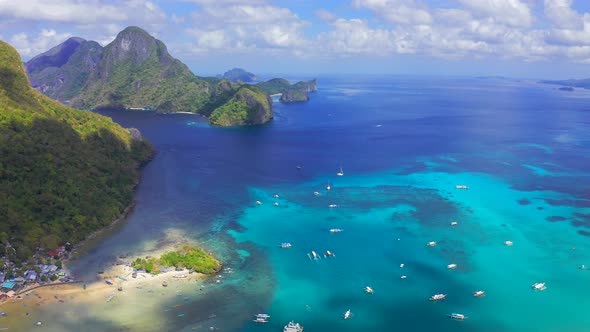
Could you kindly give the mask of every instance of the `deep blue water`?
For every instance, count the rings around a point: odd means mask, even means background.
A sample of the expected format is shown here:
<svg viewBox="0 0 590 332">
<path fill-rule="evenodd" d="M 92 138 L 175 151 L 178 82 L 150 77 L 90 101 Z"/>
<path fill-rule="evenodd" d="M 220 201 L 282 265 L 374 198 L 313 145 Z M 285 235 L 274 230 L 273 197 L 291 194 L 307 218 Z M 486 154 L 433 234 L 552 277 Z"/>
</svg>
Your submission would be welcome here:
<svg viewBox="0 0 590 332">
<path fill-rule="evenodd" d="M 587 91 L 566 92 L 530 81 L 485 79 L 375 76 L 359 77 L 318 78 L 319 89 L 306 104 L 275 104 L 275 120 L 266 125 L 247 128 L 211 128 L 200 116 L 103 111 L 125 127 L 137 127 L 157 148 L 158 156 L 145 167 L 137 195 L 137 206 L 129 221 L 77 263 L 77 273 L 88 279 L 122 253 L 142 252 L 147 243 L 164 243 L 173 229 L 211 249 L 236 271 L 203 295 L 193 295 L 191 314 L 179 319 L 174 311 L 162 319 L 166 330 L 203 330 L 214 325 L 225 331 L 280 331 L 290 319 L 302 323 L 307 331 L 585 331 L 590 325 L 590 271 L 577 269 L 580 264 L 590 265 L 590 95 Z M 336 257 L 313 261 L 306 256 L 311 250 L 336 252 Z M 261 326 L 250 321 L 256 312 L 269 312 L 271 323 Z M 460 311 L 469 317 L 465 322 L 450 321 L 445 314 Z M 446 300 L 433 304 L 427 298 L 438 292 L 449 294 Z M 532 291 L 532 283 L 547 282 L 547 291 Z M 487 291 L 485 298 L 475 298 L 470 294 L 479 289 Z M 344 321 L 340 315 L 351 308 L 353 318 Z M 292 242 L 292 249 L 279 249 L 280 242 Z M 369 285 L 376 291 L 371 296 L 362 290 Z M 457 184 L 469 185 L 470 190 L 455 190 Z M 335 175 L 341 165 L 346 173 L 342 178 Z M 343 228 L 343 233 L 331 234 L 329 228 Z M 459 265 L 455 271 L 446 268 L 451 262 Z M 437 240 L 438 246 L 431 248 L 424 244 Z M 514 246 L 504 246 L 505 240 L 513 240 Z M 460 223 L 453 228 L 449 225 L 454 219 Z M 104 322 L 92 322 L 98 329 Z M 334 189 L 324 190 L 328 182 Z"/>
</svg>

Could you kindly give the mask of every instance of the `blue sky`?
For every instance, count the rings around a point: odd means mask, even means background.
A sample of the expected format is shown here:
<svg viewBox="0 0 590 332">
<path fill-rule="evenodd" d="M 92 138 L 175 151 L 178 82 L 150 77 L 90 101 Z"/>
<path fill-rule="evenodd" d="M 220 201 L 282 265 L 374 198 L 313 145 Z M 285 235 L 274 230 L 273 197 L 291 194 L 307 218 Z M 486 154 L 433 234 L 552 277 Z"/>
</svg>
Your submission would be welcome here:
<svg viewBox="0 0 590 332">
<path fill-rule="evenodd" d="M 172 55 L 186 63 L 197 75 L 217 74 L 236 66 L 261 74 L 274 73 L 312 75 L 343 73 L 446 75 L 496 75 L 537 78 L 575 78 L 590 77 L 590 1 L 582 0 L 288 0 L 84 0 L 0 0 L 0 38 L 15 46 L 25 61 L 74 35 L 96 41 L 104 45 L 113 40 L 118 32 L 130 25 L 140 26 L 164 42 Z"/>
</svg>

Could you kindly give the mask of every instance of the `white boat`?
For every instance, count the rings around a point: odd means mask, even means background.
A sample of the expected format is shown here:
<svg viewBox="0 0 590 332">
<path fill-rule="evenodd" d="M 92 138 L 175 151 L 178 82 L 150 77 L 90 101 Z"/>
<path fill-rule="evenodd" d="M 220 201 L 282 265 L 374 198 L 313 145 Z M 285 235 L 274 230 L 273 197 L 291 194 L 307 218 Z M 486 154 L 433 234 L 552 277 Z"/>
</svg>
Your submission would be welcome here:
<svg viewBox="0 0 590 332">
<path fill-rule="evenodd" d="M 349 309 L 343 314 L 343 318 L 346 319 L 348 319 L 352 317 L 352 313 L 350 309 Z"/>
<path fill-rule="evenodd" d="M 279 195 L 278 194 L 274 194 L 273 197 L 275 198 L 279 198 Z"/>
<path fill-rule="evenodd" d="M 314 193 L 315 196 L 319 196 L 322 194 L 320 192 L 316 191 Z"/>
<path fill-rule="evenodd" d="M 336 204 L 331 204 L 330 203 L 329 208 L 336 208 L 339 206 Z"/>
<path fill-rule="evenodd" d="M 286 243 L 281 243 L 279 246 L 282 248 L 291 248 L 292 246 L 292 244 L 288 242 L 284 242 Z"/>
<path fill-rule="evenodd" d="M 256 318 L 260 318 L 269 319 L 270 317 L 270 315 L 264 313 L 262 314 L 256 314 L 255 316 Z"/>
<path fill-rule="evenodd" d="M 116 295 L 112 294 L 106 298 L 106 302 L 111 302 L 112 300 L 115 296 Z"/>
<path fill-rule="evenodd" d="M 365 292 L 371 294 L 375 293 L 374 292 L 374 291 L 370 286 L 366 286 L 365 288 Z"/>
<path fill-rule="evenodd" d="M 326 258 L 331 257 L 335 257 L 335 254 L 329 250 L 328 250 L 324 253 L 324 257 Z"/>
<path fill-rule="evenodd" d="M 307 254 L 309 258 L 313 260 L 317 260 L 321 258 L 320 257 L 315 251 L 311 251 L 311 252 Z"/>
<path fill-rule="evenodd" d="M 532 285 L 532 288 L 535 290 L 543 291 L 544 290 L 547 288 L 545 283 L 544 282 L 542 283 L 536 283 Z"/>
<path fill-rule="evenodd" d="M 427 243 L 427 246 L 432 247 L 436 246 L 438 244 L 434 241 L 431 241 Z"/>
<path fill-rule="evenodd" d="M 260 201 L 256 201 L 256 205 L 262 205 L 262 202 Z"/>
<path fill-rule="evenodd" d="M 264 318 L 258 317 L 253 320 L 256 323 L 269 323 L 267 322 L 269 321 Z"/>
<path fill-rule="evenodd" d="M 456 187 L 455 185 L 456 189 L 465 190 L 470 188 L 466 185 L 456 185 Z"/>
<path fill-rule="evenodd" d="M 275 206 L 279 206 L 279 203 L 278 202 L 274 202 L 273 205 Z"/>
<path fill-rule="evenodd" d="M 328 183 L 325 189 L 329 191 L 330 190 L 332 189 L 331 185 L 328 181 Z"/>
<path fill-rule="evenodd" d="M 331 233 L 338 233 L 343 231 L 343 229 L 337 228 L 333 228 L 329 230 Z"/>
<path fill-rule="evenodd" d="M 452 319 L 459 320 L 463 320 L 469 318 L 464 315 L 459 313 L 452 313 L 450 314 L 446 315 Z"/>
<path fill-rule="evenodd" d="M 342 167 L 340 167 L 339 172 L 335 175 L 339 176 L 343 176 L 344 174 Z"/>
<path fill-rule="evenodd" d="M 436 294 L 432 296 L 428 299 L 431 301 L 437 301 L 445 299 L 447 295 L 445 294 Z"/>
<path fill-rule="evenodd" d="M 512 246 L 513 244 L 513 242 L 508 240 L 503 243 L 507 246 Z"/>
<path fill-rule="evenodd" d="M 457 221 L 453 221 L 449 224 L 452 226 L 454 226 L 458 225 L 458 222 Z"/>
<path fill-rule="evenodd" d="M 578 268 L 582 270 L 585 270 L 587 268 L 586 265 L 583 264 L 578 267 Z"/>
<path fill-rule="evenodd" d="M 285 326 L 283 332 L 303 332 L 303 326 L 302 326 L 298 323 L 291 321 Z"/>
<path fill-rule="evenodd" d="M 481 290 L 480 290 L 473 292 L 473 296 L 476 297 L 483 297 L 485 296 L 485 292 Z"/>
<path fill-rule="evenodd" d="M 449 269 L 455 269 L 457 268 L 457 264 L 451 263 L 453 264 L 448 264 L 447 267 Z"/>
<path fill-rule="evenodd" d="M 405 275 L 403 275 L 399 278 L 403 279 L 407 279 L 407 276 Z"/>
<path fill-rule="evenodd" d="M 402 268 L 406 265 L 403 263 L 402 263 L 400 264 L 400 268 Z"/>
</svg>

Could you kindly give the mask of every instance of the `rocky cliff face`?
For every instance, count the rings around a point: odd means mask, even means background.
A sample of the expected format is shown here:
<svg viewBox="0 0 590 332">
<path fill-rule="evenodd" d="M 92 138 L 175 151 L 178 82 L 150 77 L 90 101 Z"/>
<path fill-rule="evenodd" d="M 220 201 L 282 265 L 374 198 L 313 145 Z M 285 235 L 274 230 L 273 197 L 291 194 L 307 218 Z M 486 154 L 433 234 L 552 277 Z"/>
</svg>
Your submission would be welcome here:
<svg viewBox="0 0 590 332">
<path fill-rule="evenodd" d="M 275 78 L 268 81 L 260 83 L 257 86 L 270 94 L 274 94 L 281 93 L 280 101 L 285 103 L 296 102 L 301 102 L 309 100 L 309 93 L 317 91 L 317 84 L 316 80 L 305 81 L 301 81 L 295 84 L 291 85 L 287 80 L 279 78 Z"/>
<path fill-rule="evenodd" d="M 31 84 L 33 87 L 51 98 L 59 100 L 68 100 L 80 93 L 81 89 L 87 84 L 88 79 L 100 60 L 103 49 L 98 43 L 75 37 L 70 39 L 46 52 L 35 57 L 25 64 Z"/>
<path fill-rule="evenodd" d="M 46 56 L 52 56 L 54 60 L 31 60 L 30 69 L 40 73 L 44 83 L 36 83 L 37 88 L 53 98 L 62 100 L 71 99 L 71 105 L 80 108 L 151 108 L 163 113 L 170 113 L 180 111 L 198 113 L 209 116 L 230 101 L 233 106 L 224 108 L 216 114 L 225 114 L 222 122 L 232 126 L 237 123 L 250 124 L 264 123 L 272 118 L 272 106 L 261 113 L 265 115 L 249 117 L 257 107 L 250 107 L 249 104 L 237 97 L 243 85 L 234 83 L 227 80 L 205 79 L 196 76 L 181 62 L 170 55 L 165 45 L 138 27 L 128 27 L 119 33 L 113 42 L 102 48 L 97 43 L 77 39 L 65 43 L 66 45 L 50 50 Z M 240 114 L 227 121 L 228 109 L 236 109 L 237 105 L 239 110 L 248 114 L 244 119 Z M 249 89 L 250 93 L 265 101 L 268 97 L 261 89 Z M 46 67 L 39 72 L 40 63 L 61 64 L 61 67 Z M 73 53 L 68 56 L 57 54 Z M 39 77 L 35 82 L 42 82 Z"/>
</svg>

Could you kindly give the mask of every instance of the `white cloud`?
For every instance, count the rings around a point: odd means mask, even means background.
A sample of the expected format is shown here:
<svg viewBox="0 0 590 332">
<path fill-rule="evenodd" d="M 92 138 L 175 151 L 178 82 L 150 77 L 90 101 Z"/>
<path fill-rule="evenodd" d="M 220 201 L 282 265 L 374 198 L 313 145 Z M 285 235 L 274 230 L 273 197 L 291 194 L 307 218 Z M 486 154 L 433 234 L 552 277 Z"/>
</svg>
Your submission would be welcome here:
<svg viewBox="0 0 590 332">
<path fill-rule="evenodd" d="M 489 18 L 493 19 L 494 21 L 515 27 L 530 27 L 533 21 L 533 16 L 529 7 L 529 5 L 519 0 L 457 0 L 473 13 L 476 17 Z"/>
<path fill-rule="evenodd" d="M 54 30 L 43 29 L 35 36 L 30 36 L 25 33 L 19 33 L 12 36 L 10 42 L 19 52 L 23 56 L 33 56 L 46 51 L 64 41 L 68 38 L 72 36 L 70 33 L 58 33 Z"/>
<path fill-rule="evenodd" d="M 200 1 L 204 4 L 201 9 L 193 13 L 191 20 L 195 24 L 187 30 L 190 35 L 197 37 L 195 50 L 202 52 L 208 48 L 229 50 L 242 49 L 286 49 L 304 46 L 305 42 L 301 29 L 308 24 L 288 9 L 266 4 L 254 5 L 241 3 L 245 1 L 229 1 L 221 6 L 217 1 L 213 4 L 207 1 Z"/>
<path fill-rule="evenodd" d="M 560 29 L 582 29 L 584 26 L 583 17 L 571 8 L 573 0 L 545 0 L 544 5 L 544 15 L 548 18 L 555 28 Z"/>
<path fill-rule="evenodd" d="M 337 18 L 337 16 L 333 13 L 327 10 L 323 9 L 319 9 L 314 12 L 315 16 L 316 16 L 321 20 L 329 23 L 334 22 Z"/>
<path fill-rule="evenodd" d="M 17 1 L 9 0 L 0 0 L 0 17 L 9 18 L 14 18 L 35 21 L 77 23 L 97 23 L 103 21 L 131 22 L 134 21 L 146 22 L 161 21 L 165 19 L 165 15 L 153 2 L 137 0 L 133 0 L 123 1 L 115 5 L 103 0 L 89 0 L 85 1 L 71 0 L 54 0 L 50 1 L 42 0 L 21 0 Z"/>
<path fill-rule="evenodd" d="M 354 0 L 352 4 L 354 8 L 365 8 L 371 10 L 378 16 L 388 21 L 401 24 L 422 24 L 426 25 L 432 23 L 432 17 L 427 7 L 413 0 Z"/>
</svg>

